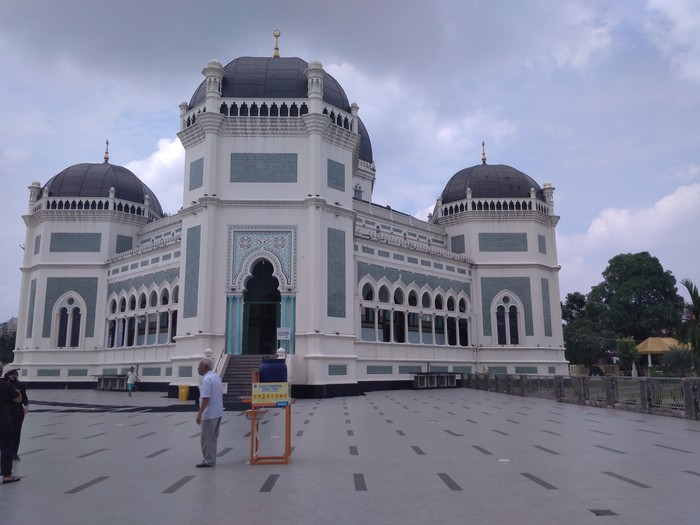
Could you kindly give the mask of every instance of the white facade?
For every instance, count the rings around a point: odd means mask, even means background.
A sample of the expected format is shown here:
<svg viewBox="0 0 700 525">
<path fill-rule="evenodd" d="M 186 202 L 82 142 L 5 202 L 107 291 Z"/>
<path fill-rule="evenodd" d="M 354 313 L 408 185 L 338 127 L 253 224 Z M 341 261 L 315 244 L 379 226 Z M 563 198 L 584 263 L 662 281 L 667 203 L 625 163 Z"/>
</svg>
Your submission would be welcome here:
<svg viewBox="0 0 700 525">
<path fill-rule="evenodd" d="M 388 381 L 404 381 L 420 370 L 552 375 L 567 374 L 560 315 L 553 190 L 550 184 L 519 197 L 473 197 L 470 189 L 460 201 L 438 202 L 429 222 L 371 203 L 376 167 L 360 145 L 366 138 L 355 104 L 337 108 L 324 93 L 331 81 L 319 63 L 290 59 L 272 64 L 304 65 L 307 91 L 304 96 L 226 96 L 227 68 L 213 60 L 203 69 L 205 95 L 180 105 L 180 139 L 186 151 L 182 209 L 171 217 L 154 213 L 149 199 L 121 202 L 114 192 L 103 197 L 53 194 L 34 182 L 30 188 L 26 245 L 15 362 L 21 366 L 23 381 L 88 381 L 92 375 L 119 373 L 136 364 L 143 380 L 164 385 L 197 384 L 193 371 L 206 348 L 219 354 L 272 353 L 282 344 L 290 355 L 292 382 L 302 391 L 322 387 L 332 394 L 347 387 L 380 388 Z M 276 340 L 275 327 L 289 328 L 290 340 Z"/>
</svg>

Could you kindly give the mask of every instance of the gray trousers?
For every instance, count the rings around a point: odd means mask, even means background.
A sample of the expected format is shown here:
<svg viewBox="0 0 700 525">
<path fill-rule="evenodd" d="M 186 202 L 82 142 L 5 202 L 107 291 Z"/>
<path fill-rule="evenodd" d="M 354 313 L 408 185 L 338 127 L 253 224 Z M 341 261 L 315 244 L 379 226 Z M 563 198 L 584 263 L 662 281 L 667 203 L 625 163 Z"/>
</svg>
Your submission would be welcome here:
<svg viewBox="0 0 700 525">
<path fill-rule="evenodd" d="M 203 457 L 203 463 L 210 465 L 215 465 L 217 457 L 217 444 L 222 417 L 211 419 L 202 419 L 201 426 L 200 440 Z"/>
</svg>

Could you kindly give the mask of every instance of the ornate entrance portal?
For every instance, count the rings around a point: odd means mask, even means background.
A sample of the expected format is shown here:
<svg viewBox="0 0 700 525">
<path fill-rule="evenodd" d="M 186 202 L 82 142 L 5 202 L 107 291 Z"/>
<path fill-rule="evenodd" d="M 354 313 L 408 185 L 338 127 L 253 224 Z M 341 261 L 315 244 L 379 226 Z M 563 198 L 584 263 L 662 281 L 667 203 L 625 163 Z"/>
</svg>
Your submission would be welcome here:
<svg viewBox="0 0 700 525">
<path fill-rule="evenodd" d="M 246 282 L 246 290 L 243 295 L 242 354 L 274 354 L 277 348 L 277 329 L 280 325 L 280 314 L 281 298 L 278 279 L 273 276 L 274 267 L 270 262 L 264 259 L 256 263 L 252 269 L 252 277 Z"/>
</svg>

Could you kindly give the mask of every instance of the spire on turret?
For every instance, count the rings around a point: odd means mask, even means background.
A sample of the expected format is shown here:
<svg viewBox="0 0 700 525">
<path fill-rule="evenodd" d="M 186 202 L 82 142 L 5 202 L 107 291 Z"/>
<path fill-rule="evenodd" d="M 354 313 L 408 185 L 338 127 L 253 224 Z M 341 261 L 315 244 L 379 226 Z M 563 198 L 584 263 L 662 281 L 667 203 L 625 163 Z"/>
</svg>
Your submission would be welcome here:
<svg viewBox="0 0 700 525">
<path fill-rule="evenodd" d="M 486 160 L 487 158 L 485 152 L 485 143 L 486 142 L 482 141 L 482 164 L 484 165 L 486 164 Z"/>
<path fill-rule="evenodd" d="M 109 160 L 109 153 L 108 149 L 109 145 L 109 140 L 106 140 L 106 147 L 104 155 L 104 162 L 108 162 Z"/>
<path fill-rule="evenodd" d="M 273 35 L 275 38 L 275 46 L 273 54 L 274 59 L 275 58 L 279 58 L 280 56 L 278 44 L 278 40 L 281 33 L 278 29 L 277 29 L 273 31 Z"/>
</svg>

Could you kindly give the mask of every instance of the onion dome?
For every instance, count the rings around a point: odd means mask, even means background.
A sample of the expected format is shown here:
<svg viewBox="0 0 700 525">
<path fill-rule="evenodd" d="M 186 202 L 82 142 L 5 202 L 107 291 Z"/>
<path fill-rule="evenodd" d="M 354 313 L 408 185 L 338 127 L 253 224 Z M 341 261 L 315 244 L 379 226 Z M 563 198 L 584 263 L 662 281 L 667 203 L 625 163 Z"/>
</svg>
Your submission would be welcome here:
<svg viewBox="0 0 700 525">
<path fill-rule="evenodd" d="M 442 203 L 446 204 L 467 198 L 467 190 L 471 190 L 471 198 L 530 198 L 532 188 L 535 192 L 535 198 L 544 202 L 545 198 L 543 191 L 537 182 L 526 174 L 512 167 L 505 165 L 487 165 L 484 151 L 482 157 L 482 164 L 463 169 L 453 175 L 446 185 L 441 195 Z"/>
<path fill-rule="evenodd" d="M 300 58 L 272 56 L 274 57 L 239 57 L 223 67 L 224 73 L 221 86 L 221 94 L 222 98 L 306 99 L 308 96 L 308 80 L 304 73 L 310 64 Z M 323 79 L 323 100 L 330 105 L 349 113 L 351 108 L 344 90 L 335 78 L 326 73 Z M 362 121 L 358 118 L 358 132 L 361 137 L 359 157 L 362 161 L 372 162 L 372 149 L 367 131 Z M 205 79 L 194 92 L 189 103 L 191 109 L 205 102 L 207 88 Z"/>
<path fill-rule="evenodd" d="M 146 204 L 148 195 L 148 205 L 151 211 L 160 218 L 163 214 L 161 206 L 156 196 L 136 175 L 126 168 L 111 164 L 107 161 L 108 157 L 106 153 L 104 162 L 97 164 L 86 163 L 78 164 L 68 167 L 52 178 L 43 186 L 40 197 L 110 197 L 110 189 L 114 187 L 116 199 L 142 204 Z"/>
</svg>

